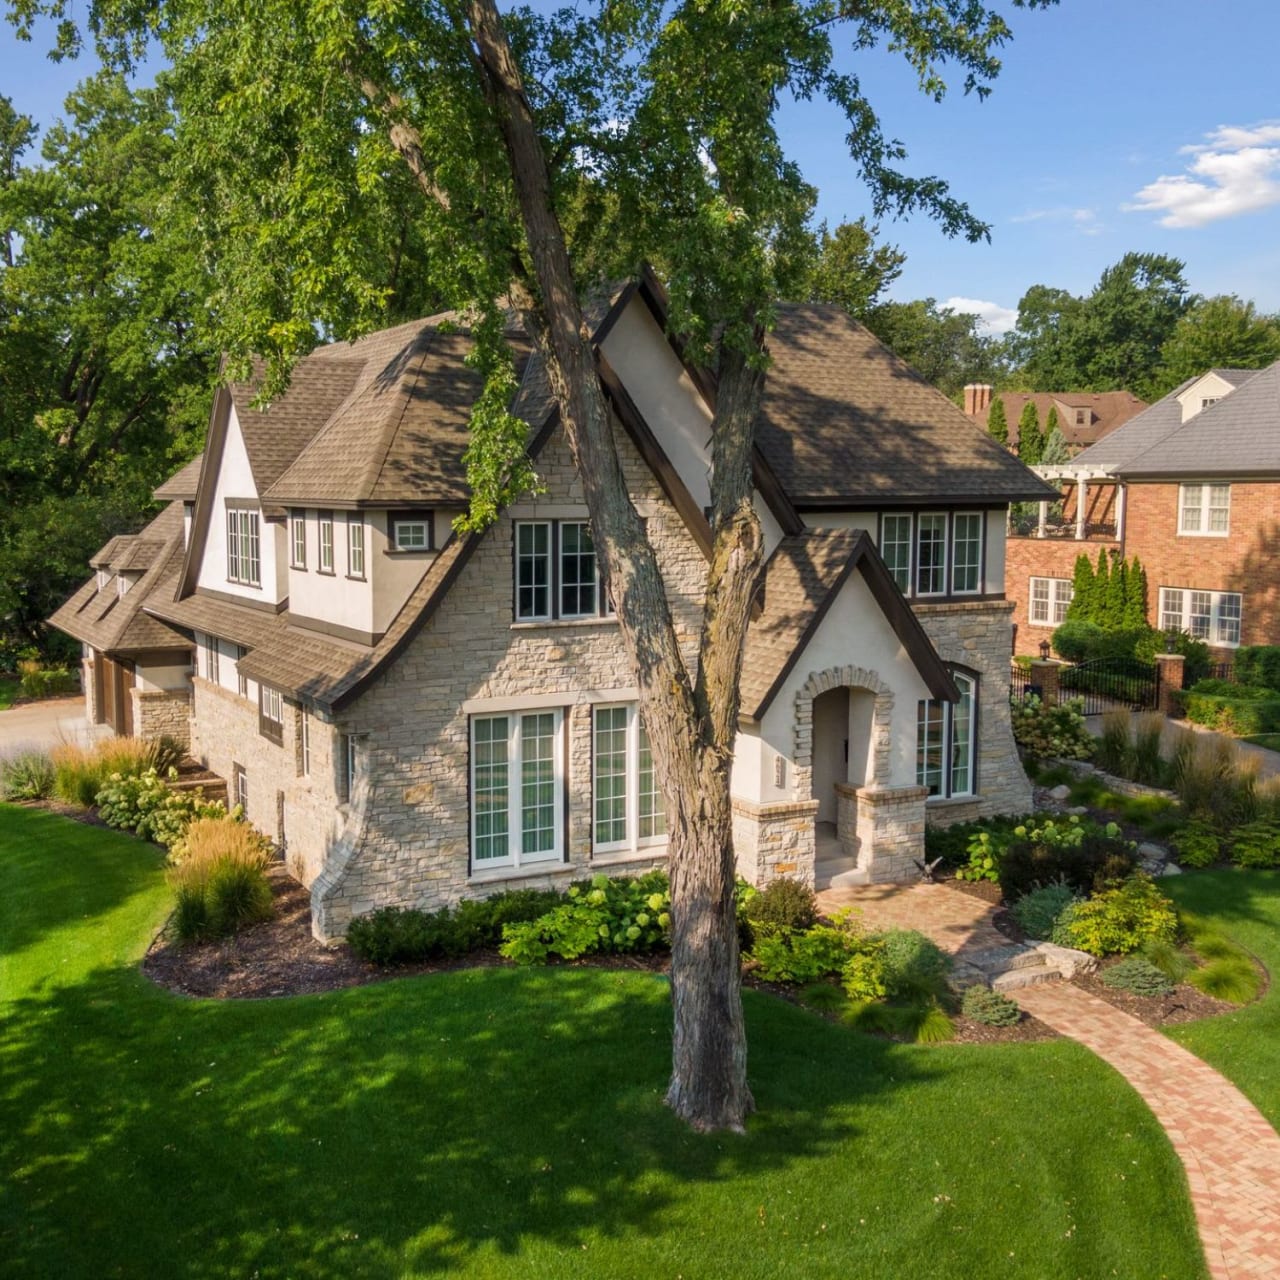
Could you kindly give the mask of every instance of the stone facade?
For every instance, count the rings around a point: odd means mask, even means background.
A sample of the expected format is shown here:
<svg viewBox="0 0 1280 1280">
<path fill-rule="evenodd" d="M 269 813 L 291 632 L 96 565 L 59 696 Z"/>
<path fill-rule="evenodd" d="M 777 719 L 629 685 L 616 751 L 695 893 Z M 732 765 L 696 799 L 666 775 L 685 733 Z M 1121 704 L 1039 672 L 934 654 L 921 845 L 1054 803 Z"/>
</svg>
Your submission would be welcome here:
<svg viewBox="0 0 1280 1280">
<path fill-rule="evenodd" d="M 152 739 L 168 736 L 189 747 L 190 743 L 191 709 L 190 694 L 185 690 L 143 690 L 135 686 L 129 693 L 133 703 L 133 721 L 135 737 Z"/>
<path fill-rule="evenodd" d="M 1013 603 L 1001 600 L 927 604 L 917 603 L 914 608 L 942 661 L 978 675 L 978 716 L 976 800 L 930 801 L 927 807 L 929 822 L 945 825 L 979 816 L 1030 812 L 1032 805 L 1031 785 L 1019 760 L 1012 732 L 1008 697 Z"/>
<path fill-rule="evenodd" d="M 815 818 L 819 805 L 817 799 L 759 805 L 736 797 L 733 801 L 733 829 L 734 847 L 739 874 L 752 883 L 762 887 L 779 878 L 796 879 L 813 888 L 815 880 Z"/>
<path fill-rule="evenodd" d="M 919 872 L 915 861 L 922 858 L 926 815 L 926 787 L 916 786 L 886 788 L 873 784 L 857 788 L 857 822 L 859 853 L 859 870 L 867 872 L 872 883 L 886 883 L 914 879 Z"/>
</svg>

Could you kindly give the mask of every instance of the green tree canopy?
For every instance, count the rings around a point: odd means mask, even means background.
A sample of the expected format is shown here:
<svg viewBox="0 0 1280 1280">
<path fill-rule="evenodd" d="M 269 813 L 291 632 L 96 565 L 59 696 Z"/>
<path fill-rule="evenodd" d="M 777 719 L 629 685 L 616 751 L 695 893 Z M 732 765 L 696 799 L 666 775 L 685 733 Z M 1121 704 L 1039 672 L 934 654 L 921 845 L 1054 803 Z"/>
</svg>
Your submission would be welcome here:
<svg viewBox="0 0 1280 1280">
<path fill-rule="evenodd" d="M 994 395 L 988 414 L 987 432 L 997 443 L 1007 447 L 1008 443 L 1008 428 L 1007 417 L 1003 397 L 999 395 Z"/>
<path fill-rule="evenodd" d="M 969 383 L 991 383 L 997 379 L 1001 371 L 999 342 L 980 333 L 980 317 L 940 306 L 934 298 L 906 302 L 887 301 L 872 307 L 864 321 L 879 339 L 945 395 L 953 396 Z"/>
<path fill-rule="evenodd" d="M 877 227 L 868 227 L 864 217 L 853 222 L 841 224 L 831 233 L 824 222 L 817 230 L 815 244 L 816 257 L 805 284 L 804 295 L 809 301 L 831 303 L 841 306 L 857 319 L 864 320 L 885 289 L 900 276 L 905 257 L 895 246 L 876 244 Z"/>
<path fill-rule="evenodd" d="M 1213 368 L 1261 369 L 1280 358 L 1280 321 L 1276 317 L 1259 314 L 1252 302 L 1244 302 L 1234 296 L 1219 295 L 1196 303 L 1181 316 L 1161 349 L 1161 362 L 1155 378 L 1153 393 L 1163 395 L 1187 379 L 1197 377 Z"/>
<path fill-rule="evenodd" d="M 1042 459 L 1044 440 L 1040 430 L 1038 412 L 1034 400 L 1028 400 L 1019 416 L 1019 431 L 1018 456 L 1022 462 L 1028 466 L 1038 465 Z"/>
</svg>

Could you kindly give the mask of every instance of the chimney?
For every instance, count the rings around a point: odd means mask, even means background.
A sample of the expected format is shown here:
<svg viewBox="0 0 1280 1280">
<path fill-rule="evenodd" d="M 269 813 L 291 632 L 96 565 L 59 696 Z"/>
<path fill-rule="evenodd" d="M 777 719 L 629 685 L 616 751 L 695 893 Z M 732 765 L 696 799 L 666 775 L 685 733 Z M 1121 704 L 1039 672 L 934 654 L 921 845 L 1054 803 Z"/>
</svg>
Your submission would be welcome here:
<svg viewBox="0 0 1280 1280">
<path fill-rule="evenodd" d="M 989 384 L 967 384 L 964 388 L 964 412 L 970 416 L 976 416 L 987 413 L 991 404 L 993 393 L 993 386 Z"/>
</svg>

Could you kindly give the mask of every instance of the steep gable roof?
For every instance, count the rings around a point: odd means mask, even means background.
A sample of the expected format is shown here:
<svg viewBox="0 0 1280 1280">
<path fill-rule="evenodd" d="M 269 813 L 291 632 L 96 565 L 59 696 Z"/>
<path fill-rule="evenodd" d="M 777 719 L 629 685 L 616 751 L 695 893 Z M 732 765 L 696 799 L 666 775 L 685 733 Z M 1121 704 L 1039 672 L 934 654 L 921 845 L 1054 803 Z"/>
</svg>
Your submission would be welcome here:
<svg viewBox="0 0 1280 1280">
<path fill-rule="evenodd" d="M 839 306 L 791 303 L 778 308 L 777 326 L 768 343 L 772 362 L 765 384 L 757 436 L 759 447 L 791 501 L 799 508 L 917 502 L 1039 500 L 1056 494 Z"/>
<path fill-rule="evenodd" d="M 198 484 L 205 456 L 201 453 L 191 460 L 153 491 L 153 497 L 158 501 L 194 501 L 198 490 Z"/>
</svg>

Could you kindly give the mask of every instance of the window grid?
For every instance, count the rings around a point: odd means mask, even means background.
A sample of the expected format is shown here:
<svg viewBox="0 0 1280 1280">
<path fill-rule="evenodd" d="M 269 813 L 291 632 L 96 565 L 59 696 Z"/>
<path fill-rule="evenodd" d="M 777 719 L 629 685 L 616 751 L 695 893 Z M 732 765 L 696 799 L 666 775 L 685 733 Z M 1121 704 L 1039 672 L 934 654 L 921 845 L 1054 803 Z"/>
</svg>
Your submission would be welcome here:
<svg viewBox="0 0 1280 1280">
<path fill-rule="evenodd" d="M 595 775 L 594 798 L 595 818 L 594 845 L 621 845 L 627 841 L 627 804 L 628 708 L 624 706 L 598 708 L 595 715 L 595 738 L 594 751 Z"/>
<path fill-rule="evenodd" d="M 1073 582 L 1069 579 L 1031 577 L 1030 582 L 1030 592 L 1029 621 L 1034 625 L 1058 626 L 1065 621 L 1067 610 L 1073 597 Z"/>
<path fill-rule="evenodd" d="M 1182 631 L 1213 644 L 1234 646 L 1241 642 L 1242 594 L 1236 593 L 1162 587 L 1160 591 L 1160 627 L 1167 631 Z"/>
<path fill-rule="evenodd" d="M 638 766 L 638 784 L 639 838 L 643 841 L 667 836 L 667 818 L 664 799 L 658 787 L 647 730 L 641 720 L 639 725 Z"/>
<path fill-rule="evenodd" d="M 301 775 L 310 777 L 311 769 L 311 752 L 310 713 L 305 709 L 301 709 L 299 718 Z"/>
<path fill-rule="evenodd" d="M 593 849 L 597 852 L 616 852 L 663 841 L 668 833 L 665 803 L 658 786 L 649 741 L 636 703 L 596 706 L 593 717 Z"/>
<path fill-rule="evenodd" d="M 354 733 L 344 734 L 345 748 L 345 771 L 346 797 L 348 804 L 353 800 L 358 776 L 358 735 Z"/>
<path fill-rule="evenodd" d="M 589 526 L 586 522 L 561 522 L 559 526 L 560 558 L 560 618 L 578 618 L 597 615 L 597 571 L 596 558 Z"/>
<path fill-rule="evenodd" d="M 471 736 L 472 854 L 476 865 L 522 865 L 555 859 L 561 851 L 563 820 L 563 785 L 562 712 L 550 711 L 473 718 Z"/>
<path fill-rule="evenodd" d="M 944 594 L 946 589 L 947 535 L 947 518 L 945 514 L 922 513 L 918 518 L 917 531 L 917 558 L 916 589 L 918 596 Z"/>
<path fill-rule="evenodd" d="M 474 722 L 473 769 L 473 802 L 474 820 L 473 853 L 477 861 L 504 859 L 509 855 L 508 815 L 509 781 L 508 742 L 509 722 L 506 716 L 480 718 Z"/>
<path fill-rule="evenodd" d="M 244 646 L 237 645 L 235 655 L 237 675 L 237 689 L 240 696 L 248 698 L 248 677 L 240 671 L 240 664 L 247 655 L 248 651 Z"/>
<path fill-rule="evenodd" d="M 953 546 L 952 590 L 956 594 L 973 594 L 980 591 L 982 538 L 982 515 L 978 513 L 957 513 L 954 518 Z"/>
<path fill-rule="evenodd" d="M 390 516 L 391 526 L 391 541 L 397 551 L 423 551 L 432 549 L 432 525 L 433 517 L 431 513 L 424 512 L 411 515 L 394 515 Z"/>
<path fill-rule="evenodd" d="M 919 701 L 917 720 L 917 784 L 926 787 L 930 797 L 959 797 L 973 794 L 975 789 L 976 723 L 975 708 L 976 682 L 972 677 L 952 672 L 960 697 L 957 703 L 948 703 L 937 700 Z"/>
<path fill-rule="evenodd" d="M 211 683 L 218 684 L 220 680 L 220 646 L 216 637 L 208 637 L 205 644 L 206 660 L 206 677 Z"/>
<path fill-rule="evenodd" d="M 1210 536 L 1224 536 L 1229 532 L 1230 484 L 1183 484 L 1179 490 L 1179 533 L 1184 534 Z"/>
<path fill-rule="evenodd" d="M 347 518 L 348 548 L 348 576 L 362 580 L 365 576 L 364 526 L 362 519 L 354 514 L 349 514 Z"/>
<path fill-rule="evenodd" d="M 291 517 L 291 568 L 306 569 L 306 529 L 305 512 L 292 512 Z"/>
<path fill-rule="evenodd" d="M 229 507 L 227 511 L 227 577 L 230 582 L 256 587 L 260 585 L 260 541 L 258 512 L 244 508 Z"/>
<path fill-rule="evenodd" d="M 551 524 L 547 522 L 523 522 L 516 525 L 517 549 L 517 592 L 516 615 L 518 620 L 532 621 L 549 619 L 551 596 Z"/>
<path fill-rule="evenodd" d="M 319 516 L 319 559 L 318 568 L 320 572 L 330 574 L 334 573 L 334 524 L 332 512 L 322 512 Z"/>
<path fill-rule="evenodd" d="M 884 515 L 882 526 L 881 554 L 895 582 L 904 594 L 909 594 L 911 585 L 912 520 L 911 515 Z"/>
<path fill-rule="evenodd" d="M 524 855 L 552 852 L 556 845 L 555 798 L 555 714 L 549 712 L 521 716 L 521 850 Z"/>
</svg>

